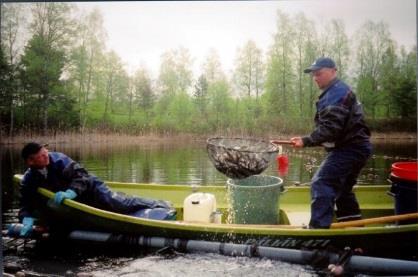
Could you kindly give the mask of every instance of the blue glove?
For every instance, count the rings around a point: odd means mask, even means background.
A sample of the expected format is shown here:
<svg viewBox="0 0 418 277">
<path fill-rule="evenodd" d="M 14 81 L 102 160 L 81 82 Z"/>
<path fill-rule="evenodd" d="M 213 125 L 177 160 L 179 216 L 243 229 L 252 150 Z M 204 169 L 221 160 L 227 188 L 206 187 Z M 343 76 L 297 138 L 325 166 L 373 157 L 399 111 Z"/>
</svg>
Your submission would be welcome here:
<svg viewBox="0 0 418 277">
<path fill-rule="evenodd" d="M 61 191 L 55 193 L 54 200 L 55 204 L 60 205 L 63 201 L 65 199 L 73 199 L 77 196 L 76 192 L 70 189 L 67 189 L 65 192 Z"/>
<path fill-rule="evenodd" d="M 34 218 L 30 217 L 24 217 L 22 222 L 23 224 L 23 226 L 20 232 L 20 236 L 25 237 L 29 237 L 32 232 L 32 230 L 34 222 Z"/>
</svg>

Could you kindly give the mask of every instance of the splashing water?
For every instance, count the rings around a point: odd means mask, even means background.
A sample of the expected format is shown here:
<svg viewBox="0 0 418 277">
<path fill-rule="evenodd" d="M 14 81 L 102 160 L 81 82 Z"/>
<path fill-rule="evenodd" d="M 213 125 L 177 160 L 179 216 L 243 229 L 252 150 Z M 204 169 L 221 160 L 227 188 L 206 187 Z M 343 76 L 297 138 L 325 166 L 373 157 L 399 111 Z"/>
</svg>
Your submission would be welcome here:
<svg viewBox="0 0 418 277">
<path fill-rule="evenodd" d="M 102 270 L 97 270 L 90 273 L 94 276 L 102 277 L 109 276 L 122 276 L 126 277 L 147 276 L 178 276 L 193 277 L 197 276 L 201 277 L 218 276 L 258 276 L 262 277 L 277 276 L 298 276 L 302 277 L 313 276 L 319 276 L 308 267 L 305 267 L 267 259 L 261 259 L 242 257 L 228 257 L 216 254 L 187 254 L 180 255 L 172 259 L 167 259 L 160 256 L 149 256 L 128 262 L 124 267 Z"/>
</svg>

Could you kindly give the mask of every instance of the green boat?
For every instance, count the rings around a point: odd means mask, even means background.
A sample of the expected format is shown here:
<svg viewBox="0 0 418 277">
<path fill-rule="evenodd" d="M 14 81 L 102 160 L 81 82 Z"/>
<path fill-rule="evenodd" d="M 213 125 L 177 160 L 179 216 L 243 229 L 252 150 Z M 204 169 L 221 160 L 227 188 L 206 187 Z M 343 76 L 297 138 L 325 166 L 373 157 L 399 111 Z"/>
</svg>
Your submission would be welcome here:
<svg viewBox="0 0 418 277">
<path fill-rule="evenodd" d="M 177 211 L 177 221 L 164 221 L 139 218 L 98 209 L 75 201 L 66 199 L 61 206 L 46 205 L 45 213 L 51 221 L 70 230 L 85 230 L 129 235 L 153 236 L 197 240 L 228 242 L 243 244 L 256 244 L 260 246 L 294 249 L 325 249 L 329 248 L 341 250 L 348 246 L 352 249 L 361 249 L 364 255 L 382 257 L 406 258 L 416 260 L 418 252 L 418 214 L 394 215 L 394 199 L 386 193 L 391 189 L 386 185 L 357 185 L 354 189 L 362 210 L 363 220 L 346 223 L 334 223 L 330 229 L 309 229 L 305 228 L 310 216 L 310 186 L 286 186 L 286 192 L 280 195 L 279 199 L 278 224 L 269 225 L 249 224 L 233 224 L 227 223 L 228 215 L 230 210 L 228 202 L 228 190 L 226 186 L 195 186 L 106 182 L 113 191 L 121 192 L 131 195 L 171 201 Z M 209 193 L 216 197 L 217 207 L 222 214 L 222 223 L 199 223 L 183 221 L 183 203 L 185 198 L 195 191 Z M 46 201 L 53 197 L 54 193 L 44 188 L 39 188 L 38 191 Z M 14 175 L 15 182 L 21 181 L 22 175 Z M 404 218 L 409 218 L 409 224 L 400 224 Z"/>
</svg>

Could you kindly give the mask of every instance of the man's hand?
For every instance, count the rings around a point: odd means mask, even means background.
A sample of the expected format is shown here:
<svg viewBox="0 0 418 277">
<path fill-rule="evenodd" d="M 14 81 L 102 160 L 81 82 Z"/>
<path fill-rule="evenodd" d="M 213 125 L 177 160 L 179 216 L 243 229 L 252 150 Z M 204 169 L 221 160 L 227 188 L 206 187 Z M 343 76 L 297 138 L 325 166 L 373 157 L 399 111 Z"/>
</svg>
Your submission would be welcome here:
<svg viewBox="0 0 418 277">
<path fill-rule="evenodd" d="M 294 137 L 289 140 L 293 143 L 293 147 L 298 148 L 300 148 L 304 146 L 304 145 L 303 141 L 301 137 Z"/>
<path fill-rule="evenodd" d="M 20 236 L 25 237 L 29 237 L 32 232 L 34 222 L 34 218 L 30 217 L 24 217 L 22 221 L 23 226 L 20 232 Z"/>
<path fill-rule="evenodd" d="M 55 204 L 60 205 L 63 201 L 65 199 L 73 199 L 78 195 L 73 190 L 69 189 L 68 188 L 65 192 L 61 191 L 55 193 L 54 200 Z"/>
</svg>

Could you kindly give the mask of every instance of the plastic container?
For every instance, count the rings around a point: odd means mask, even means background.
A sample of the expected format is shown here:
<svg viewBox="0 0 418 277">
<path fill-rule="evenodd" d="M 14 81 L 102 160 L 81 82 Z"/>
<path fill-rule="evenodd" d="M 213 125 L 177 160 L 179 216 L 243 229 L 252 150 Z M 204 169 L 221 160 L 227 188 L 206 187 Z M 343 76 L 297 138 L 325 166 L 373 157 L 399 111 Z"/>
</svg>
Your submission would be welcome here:
<svg viewBox="0 0 418 277">
<path fill-rule="evenodd" d="M 279 174 L 279 176 L 283 177 L 287 176 L 289 168 L 289 160 L 287 155 L 283 153 L 281 144 L 277 147 L 279 148 L 279 152 L 276 158 L 277 165 L 277 169 Z"/>
<path fill-rule="evenodd" d="M 211 223 L 211 218 L 213 218 L 212 214 L 216 212 L 216 200 L 214 195 L 209 193 L 205 193 L 197 192 L 199 193 L 194 193 L 185 198 L 184 203 L 183 220 L 189 222 Z"/>
<path fill-rule="evenodd" d="M 211 213 L 211 221 L 212 223 L 221 224 L 222 222 L 222 212 L 218 211 Z"/>
<path fill-rule="evenodd" d="M 400 214 L 414 213 L 418 212 L 418 191 L 417 193 L 418 185 L 417 179 L 418 171 L 418 166 L 417 162 L 400 162 L 392 164 L 390 179 L 392 183 L 391 189 L 391 193 L 395 199 L 395 214 L 399 215 Z M 416 223 L 416 220 L 410 220 L 406 221 L 403 221 L 399 224 L 405 224 Z"/>
<path fill-rule="evenodd" d="M 391 175 L 395 177 L 403 180 L 412 181 L 417 181 L 418 179 L 418 163 L 416 162 L 398 162 L 393 164 L 392 163 L 391 171 Z"/>
<path fill-rule="evenodd" d="M 254 175 L 244 179 L 228 179 L 228 199 L 230 203 L 230 216 L 229 220 L 231 223 L 242 224 L 277 224 L 279 221 L 279 198 L 282 187 L 282 179 L 274 176 Z"/>
</svg>

